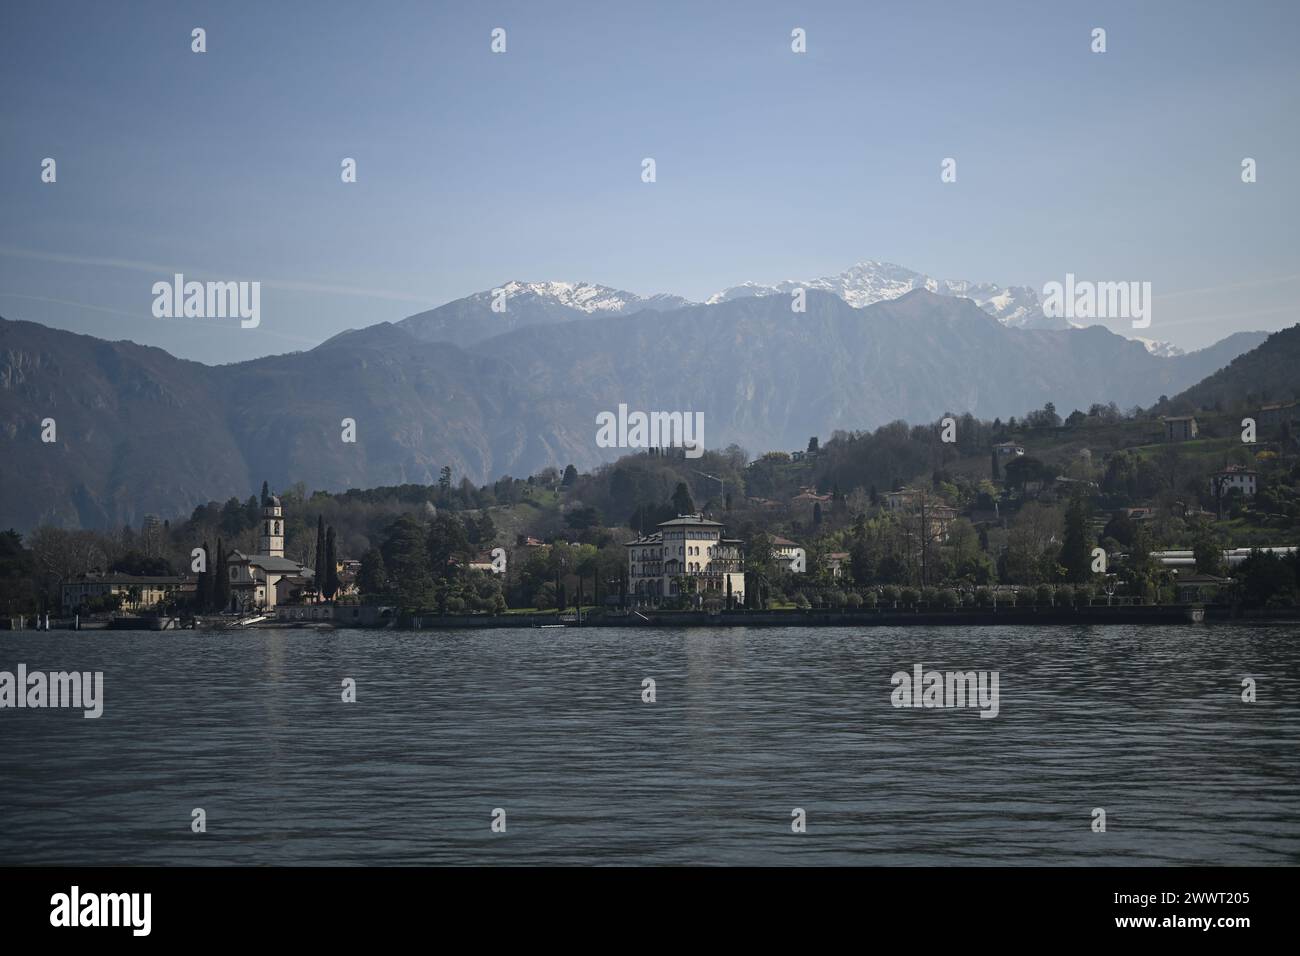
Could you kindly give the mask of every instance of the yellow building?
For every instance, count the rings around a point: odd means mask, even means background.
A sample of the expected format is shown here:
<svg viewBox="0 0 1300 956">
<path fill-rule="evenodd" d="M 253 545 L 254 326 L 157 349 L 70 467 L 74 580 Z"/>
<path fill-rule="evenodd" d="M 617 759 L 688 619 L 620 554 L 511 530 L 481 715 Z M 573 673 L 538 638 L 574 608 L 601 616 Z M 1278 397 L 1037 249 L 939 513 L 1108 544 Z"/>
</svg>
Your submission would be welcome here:
<svg viewBox="0 0 1300 956">
<path fill-rule="evenodd" d="M 742 549 L 740 540 L 723 538 L 724 524 L 696 515 L 682 515 L 658 525 L 658 531 L 626 543 L 629 562 L 629 595 L 635 603 L 656 603 L 665 598 L 676 598 L 683 595 L 695 596 L 700 603 L 706 598 L 734 598 L 737 604 L 743 604 L 745 587 Z"/>
<path fill-rule="evenodd" d="M 93 602 L 106 597 L 120 598 L 120 609 L 133 611 L 150 610 L 169 601 L 182 599 L 185 593 L 192 595 L 195 583 L 179 576 L 142 576 L 114 573 L 105 574 L 91 573 L 63 584 L 61 598 L 64 612 L 73 612 L 82 607 L 89 607 Z"/>
</svg>

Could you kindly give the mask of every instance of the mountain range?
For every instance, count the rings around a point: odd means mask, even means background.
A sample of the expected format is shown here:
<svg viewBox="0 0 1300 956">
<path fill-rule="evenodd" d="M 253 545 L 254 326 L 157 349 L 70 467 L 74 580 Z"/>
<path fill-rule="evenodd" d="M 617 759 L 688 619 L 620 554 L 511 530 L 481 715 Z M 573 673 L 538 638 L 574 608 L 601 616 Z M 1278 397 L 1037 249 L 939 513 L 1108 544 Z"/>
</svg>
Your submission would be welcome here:
<svg viewBox="0 0 1300 956">
<path fill-rule="evenodd" d="M 704 413 L 706 447 L 739 444 L 751 453 L 802 447 L 812 435 L 877 426 L 892 420 L 931 421 L 948 412 L 1007 418 L 1052 402 L 1064 413 L 1097 402 L 1144 406 L 1189 388 L 1262 342 L 1264 333 L 1240 333 L 1188 355 L 1161 356 L 1102 327 L 1039 330 L 1004 321 L 970 298 L 918 289 L 856 309 L 839 293 L 809 287 L 806 313 L 793 313 L 786 295 L 720 293 L 713 304 L 635 295 L 585 283 L 505 284 L 505 312 L 493 311 L 493 289 L 406 319 L 343 333 L 313 349 L 220 367 L 180 360 L 157 348 L 69 333 L 28 322 L 0 320 L 0 433 L 10 443 L 0 461 L 0 527 L 30 528 L 40 523 L 101 527 L 184 513 L 209 500 L 249 495 L 266 479 L 279 488 L 298 481 L 326 490 L 434 481 L 443 465 L 477 483 L 571 463 L 585 469 L 626 452 L 595 445 L 596 415 L 619 408 Z M 56 420 L 57 441 L 40 440 L 45 418 Z M 356 421 L 356 443 L 341 440 L 345 418 Z"/>
<path fill-rule="evenodd" d="M 660 294 L 647 297 L 589 282 L 527 282 L 512 280 L 492 290 L 486 290 L 409 317 L 398 324 L 424 341 L 447 341 L 466 346 L 521 327 L 598 316 L 628 315 L 645 310 L 661 312 L 699 304 L 715 305 L 746 297 L 789 296 L 797 289 L 821 291 L 835 296 L 856 309 L 897 298 L 920 289 L 939 295 L 968 298 L 1003 325 L 1013 328 L 1066 330 L 1077 326 L 1067 318 L 1045 316 L 1037 291 L 1028 287 L 939 279 L 891 263 L 864 259 L 839 274 L 804 280 L 790 279 L 768 284 L 747 282 L 721 290 L 698 304 L 678 295 Z M 1167 342 L 1132 335 L 1153 354 L 1168 357 L 1184 354 L 1183 350 Z"/>
<path fill-rule="evenodd" d="M 1066 329 L 1071 327 L 1067 319 L 1045 317 L 1037 293 L 1030 287 L 1003 287 L 990 283 L 936 279 L 895 264 L 865 259 L 841 273 L 809 280 L 786 280 L 772 284 L 747 282 L 715 293 L 705 301 L 710 305 L 743 297 L 793 293 L 797 288 L 814 289 L 835 295 L 851 306 L 860 308 L 880 302 L 899 298 L 909 292 L 921 289 L 940 295 L 970 298 L 983 310 L 1009 327 Z"/>
</svg>

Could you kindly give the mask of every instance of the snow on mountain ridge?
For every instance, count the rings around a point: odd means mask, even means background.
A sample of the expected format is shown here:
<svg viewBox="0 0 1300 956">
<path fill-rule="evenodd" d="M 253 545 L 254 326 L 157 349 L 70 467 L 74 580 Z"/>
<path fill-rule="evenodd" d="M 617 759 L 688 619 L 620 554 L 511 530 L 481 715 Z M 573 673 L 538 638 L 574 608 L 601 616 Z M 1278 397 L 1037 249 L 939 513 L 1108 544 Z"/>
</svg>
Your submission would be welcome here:
<svg viewBox="0 0 1300 956">
<path fill-rule="evenodd" d="M 500 291 L 504 290 L 507 300 L 523 296 L 531 296 L 589 314 L 630 313 L 641 309 L 662 310 L 693 304 L 675 295 L 659 293 L 646 297 L 594 283 L 561 281 L 524 282 L 519 280 L 512 280 L 498 287 L 475 294 L 471 299 L 490 300 Z"/>
<path fill-rule="evenodd" d="M 969 298 L 985 312 L 1010 328 L 1067 330 L 1084 326 L 1063 318 L 1050 318 L 1044 315 L 1038 292 L 1034 288 L 955 279 L 938 279 L 890 262 L 863 259 L 839 274 L 808 280 L 787 279 L 771 284 L 748 281 L 726 288 L 708 297 L 703 304 L 714 305 L 740 298 L 790 294 L 798 288 L 812 289 L 833 294 L 855 308 L 895 299 L 917 289 L 924 289 L 934 294 Z M 508 298 L 528 296 L 591 315 L 629 314 L 640 311 L 665 311 L 700 304 L 668 292 L 644 296 L 595 283 L 560 281 L 527 282 L 513 280 L 501 286 Z M 1153 355 L 1171 357 L 1186 353 L 1174 344 L 1133 336 Z M 489 290 L 470 297 L 477 300 L 490 300 L 497 290 Z"/>
<path fill-rule="evenodd" d="M 1129 336 L 1132 340 L 1140 342 L 1150 354 L 1161 357 L 1175 357 L 1187 354 L 1185 350 L 1167 341 L 1155 340 L 1138 336 Z"/>
<path fill-rule="evenodd" d="M 1036 291 L 1027 287 L 1003 287 L 990 283 L 936 279 L 895 264 L 872 260 L 862 260 L 840 274 L 811 280 L 785 280 L 771 285 L 749 282 L 723 290 L 709 297 L 705 302 L 713 304 L 747 296 L 789 294 L 797 288 L 816 289 L 836 295 L 857 309 L 881 301 L 894 299 L 921 287 L 936 294 L 971 298 L 979 307 L 1005 325 L 1022 328 L 1068 328 L 1069 324 L 1061 320 L 1048 319 L 1043 314 Z"/>
</svg>

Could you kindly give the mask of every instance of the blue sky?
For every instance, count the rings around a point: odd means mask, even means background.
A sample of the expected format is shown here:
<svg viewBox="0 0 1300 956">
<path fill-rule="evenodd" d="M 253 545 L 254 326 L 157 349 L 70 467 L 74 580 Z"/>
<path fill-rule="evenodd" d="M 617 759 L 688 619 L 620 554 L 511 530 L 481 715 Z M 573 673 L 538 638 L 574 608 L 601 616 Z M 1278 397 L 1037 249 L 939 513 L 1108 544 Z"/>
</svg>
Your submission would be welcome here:
<svg viewBox="0 0 1300 956">
<path fill-rule="evenodd" d="M 698 299 L 731 284 L 833 274 L 864 258 L 885 259 L 935 276 L 1036 286 L 1062 277 L 1151 281 L 1155 298 L 1150 336 L 1198 348 L 1239 329 L 1277 329 L 1300 321 L 1298 141 L 1300 3 L 993 3 L 532 2 L 518 3 L 71 3 L 6 0 L 0 14 L 0 313 L 113 339 L 127 338 L 212 363 L 310 347 L 343 329 L 396 319 L 514 278 L 590 280 L 644 294 L 667 291 Z M 262 324 L 153 318 L 151 285 L 178 270 L 191 279 L 262 281 Z M 358 183 L 340 183 L 341 158 L 357 158 Z M 790 30 L 807 29 L 808 54 L 790 53 Z M 941 184 L 939 162 L 955 156 L 959 181 Z M 489 52 L 492 28 L 507 29 L 507 54 Z M 1240 183 L 1240 161 L 1257 159 L 1259 182 Z M 58 183 L 40 183 L 40 161 L 57 159 Z M 190 30 L 206 28 L 208 53 L 191 53 Z M 1092 28 L 1107 29 L 1107 53 L 1089 52 Z M 655 157 L 659 181 L 641 183 L 641 159 Z"/>
</svg>

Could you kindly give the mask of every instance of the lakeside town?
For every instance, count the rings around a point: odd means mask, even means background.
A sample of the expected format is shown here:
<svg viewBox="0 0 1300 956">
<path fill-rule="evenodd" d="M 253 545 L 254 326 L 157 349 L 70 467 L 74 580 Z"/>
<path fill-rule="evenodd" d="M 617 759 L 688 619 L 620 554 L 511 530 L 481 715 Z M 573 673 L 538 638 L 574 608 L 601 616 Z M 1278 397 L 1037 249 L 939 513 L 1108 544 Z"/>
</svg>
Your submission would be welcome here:
<svg viewBox="0 0 1300 956">
<path fill-rule="evenodd" d="M 1245 441 L 1238 411 L 1175 415 L 1097 405 L 1062 418 L 1050 403 L 1018 420 L 983 422 L 966 415 L 919 427 L 897 423 L 751 459 L 736 447 L 688 458 L 680 448 L 650 449 L 580 475 L 573 466 L 476 487 L 444 468 L 437 484 L 308 494 L 303 486 L 200 506 L 184 521 L 146 517 L 140 527 L 108 532 L 41 527 L 25 538 L 12 530 L 0 535 L 0 583 L 7 627 L 422 626 L 549 615 L 558 623 L 649 622 L 675 612 L 752 622 L 754 612 L 862 614 L 959 612 L 1198 606 L 1240 609 L 1294 607 L 1300 587 L 1297 529 L 1300 524 L 1300 403 L 1271 402 L 1252 407 L 1252 441 Z"/>
</svg>

